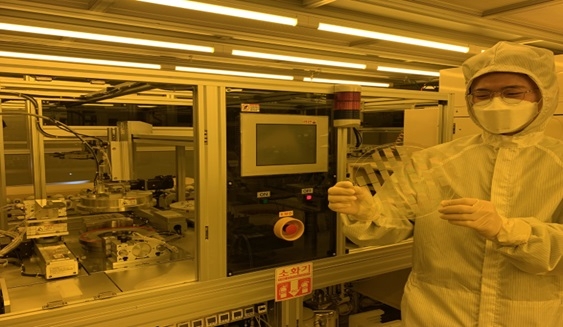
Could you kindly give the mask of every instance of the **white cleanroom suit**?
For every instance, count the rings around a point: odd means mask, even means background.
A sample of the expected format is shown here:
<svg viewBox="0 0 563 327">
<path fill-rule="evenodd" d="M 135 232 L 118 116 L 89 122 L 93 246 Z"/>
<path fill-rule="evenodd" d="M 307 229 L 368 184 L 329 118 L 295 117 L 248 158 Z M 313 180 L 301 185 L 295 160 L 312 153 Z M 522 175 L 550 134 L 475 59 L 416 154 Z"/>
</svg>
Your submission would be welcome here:
<svg viewBox="0 0 563 327">
<path fill-rule="evenodd" d="M 345 235 L 359 246 L 390 244 L 413 236 L 413 268 L 406 285 L 401 309 L 404 326 L 428 327 L 451 326 L 563 327 L 563 142 L 546 136 L 542 133 L 557 106 L 558 90 L 553 54 L 547 50 L 504 42 L 500 42 L 492 48 L 467 60 L 462 66 L 469 94 L 473 79 L 485 74 L 495 72 L 513 72 L 528 75 L 541 91 L 540 110 L 531 123 L 514 135 L 493 134 L 485 130 L 481 134 L 467 137 L 416 152 L 402 170 L 395 172 L 395 180 L 387 181 L 373 198 L 367 197 L 356 187 L 356 210 L 353 215 L 343 215 Z M 499 227 L 483 232 L 449 223 L 439 212 L 442 200 L 472 198 L 489 204 Z M 345 192 L 337 184 L 329 194 L 329 208 L 346 214 Z M 483 127 L 471 108 L 469 114 L 477 125 Z"/>
</svg>

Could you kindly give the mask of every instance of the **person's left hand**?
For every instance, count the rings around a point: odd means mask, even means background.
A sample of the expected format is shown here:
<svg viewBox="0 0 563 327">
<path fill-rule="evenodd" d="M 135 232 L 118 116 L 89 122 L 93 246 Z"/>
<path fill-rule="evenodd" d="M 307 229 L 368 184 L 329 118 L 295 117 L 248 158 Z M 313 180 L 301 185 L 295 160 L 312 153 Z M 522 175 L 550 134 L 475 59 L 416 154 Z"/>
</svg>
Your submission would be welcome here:
<svg viewBox="0 0 563 327">
<path fill-rule="evenodd" d="M 441 202 L 437 212 L 441 213 L 440 218 L 446 220 L 452 224 L 472 228 L 488 239 L 493 239 L 500 231 L 503 223 L 502 219 L 491 202 L 473 198 L 461 198 L 459 199 L 445 200 Z"/>
</svg>

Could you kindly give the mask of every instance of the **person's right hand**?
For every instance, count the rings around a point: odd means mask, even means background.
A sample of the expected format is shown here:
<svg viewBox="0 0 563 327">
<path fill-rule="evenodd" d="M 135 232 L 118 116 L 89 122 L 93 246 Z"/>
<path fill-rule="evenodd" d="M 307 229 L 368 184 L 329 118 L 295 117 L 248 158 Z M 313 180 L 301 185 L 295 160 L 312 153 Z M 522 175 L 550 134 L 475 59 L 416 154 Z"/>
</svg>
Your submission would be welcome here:
<svg viewBox="0 0 563 327">
<path fill-rule="evenodd" d="M 332 210 L 336 212 L 350 215 L 357 220 L 373 220 L 377 213 L 374 201 L 370 191 L 366 188 L 355 186 L 350 181 L 342 181 L 335 184 L 335 185 L 328 189 L 328 199 L 329 203 L 328 207 Z"/>
</svg>

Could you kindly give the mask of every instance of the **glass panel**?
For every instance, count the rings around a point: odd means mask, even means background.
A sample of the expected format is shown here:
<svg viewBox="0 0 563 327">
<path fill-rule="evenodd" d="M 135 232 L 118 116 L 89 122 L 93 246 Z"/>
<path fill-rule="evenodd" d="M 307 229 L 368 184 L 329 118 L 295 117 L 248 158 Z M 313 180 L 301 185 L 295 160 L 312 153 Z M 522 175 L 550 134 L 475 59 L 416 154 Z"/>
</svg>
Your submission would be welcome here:
<svg viewBox="0 0 563 327">
<path fill-rule="evenodd" d="M 195 217 L 194 200 L 195 196 L 194 173 L 195 156 L 193 108 L 193 86 L 114 81 L 109 80 L 101 84 L 91 83 L 89 79 L 66 79 L 62 77 L 40 82 L 30 78 L 26 86 L 32 89 L 40 83 L 31 96 L 41 105 L 34 110 L 46 117 L 41 125 L 33 124 L 34 130 L 44 135 L 44 143 L 36 147 L 38 153 L 31 153 L 27 116 L 2 114 L 4 139 L 6 170 L 0 178 L 6 178 L 9 204 L 1 209 L 8 228 L 25 233 L 24 241 L 14 247 L 0 246 L 1 256 L 14 263 L 2 269 L 10 294 L 12 312 L 38 310 L 51 300 L 43 284 L 66 280 L 77 288 L 71 302 L 88 301 L 103 292 L 119 292 L 161 287 L 168 284 L 183 283 L 197 280 Z M 41 173 L 40 165 L 44 164 L 46 199 L 34 199 L 34 171 Z M 24 100 L 11 98 L 2 100 L 2 111 L 26 113 Z M 0 76 L 1 84 L 14 93 L 26 94 L 27 89 L 17 90 L 18 83 L 11 84 L 13 78 Z M 25 286 L 26 292 L 17 292 Z"/>
<path fill-rule="evenodd" d="M 426 211 L 422 210 L 434 194 L 438 194 L 435 187 L 435 180 L 429 176 L 437 176 L 423 171 L 425 164 L 415 167 L 420 174 L 415 177 L 413 164 L 410 159 L 415 152 L 430 146 L 436 145 L 441 141 L 442 105 L 446 102 L 432 99 L 415 98 L 423 93 L 409 95 L 405 94 L 394 97 L 362 96 L 362 117 L 360 126 L 350 134 L 347 152 L 347 173 L 348 179 L 357 185 L 367 187 L 373 195 L 379 192 L 380 200 L 384 197 L 380 191 L 386 182 L 395 180 L 393 185 L 408 185 L 407 195 L 416 190 L 418 194 L 415 200 L 401 205 L 413 210 L 424 212 L 418 216 L 426 215 Z M 355 241 L 363 245 L 354 244 L 351 240 L 347 239 L 347 251 L 350 253 L 366 246 L 369 242 Z M 379 244 L 372 235 L 362 233 L 362 239 L 372 241 L 372 244 Z M 390 199 L 382 200 L 385 205 L 394 206 L 398 196 Z M 399 242 L 405 240 L 398 238 L 388 242 Z"/>
<path fill-rule="evenodd" d="M 142 99 L 142 103 L 133 104 L 113 103 L 105 103 L 75 104 L 70 101 L 67 105 L 64 101 L 61 108 L 61 102 L 44 101 L 43 106 L 43 111 L 44 115 L 55 119 L 68 125 L 77 126 L 115 126 L 118 121 L 142 121 L 150 124 L 153 126 L 160 126 L 171 127 L 176 126 L 193 127 L 192 110 L 192 106 L 178 105 L 162 105 L 150 104 L 150 100 Z"/>
<path fill-rule="evenodd" d="M 28 154 L 5 154 L 6 163 L 6 186 L 25 185 L 31 185 L 32 181 L 31 164 L 31 160 Z"/>
<path fill-rule="evenodd" d="M 324 94 L 259 90 L 231 88 L 238 91 L 227 93 L 227 122 L 228 180 L 227 235 L 228 271 L 230 275 L 327 257 L 335 255 L 336 227 L 334 213 L 327 208 L 326 191 L 333 181 L 334 163 L 328 150 L 330 139 L 330 117 L 332 101 Z M 253 107 L 251 113 L 242 109 L 248 107 Z"/>
</svg>

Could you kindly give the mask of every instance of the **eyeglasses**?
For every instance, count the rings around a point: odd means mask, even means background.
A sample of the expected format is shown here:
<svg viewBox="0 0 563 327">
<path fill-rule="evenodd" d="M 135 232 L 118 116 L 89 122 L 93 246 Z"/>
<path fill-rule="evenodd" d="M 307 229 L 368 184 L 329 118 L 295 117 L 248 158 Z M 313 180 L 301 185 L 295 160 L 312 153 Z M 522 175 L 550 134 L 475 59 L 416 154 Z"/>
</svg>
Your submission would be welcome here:
<svg viewBox="0 0 563 327">
<path fill-rule="evenodd" d="M 467 95 L 469 102 L 473 104 L 484 105 L 490 103 L 496 94 L 499 94 L 501 98 L 505 103 L 510 104 L 517 104 L 521 102 L 525 97 L 529 93 L 531 93 L 538 89 L 512 88 L 507 88 L 500 91 L 496 91 L 482 90 L 475 91 Z"/>
</svg>

